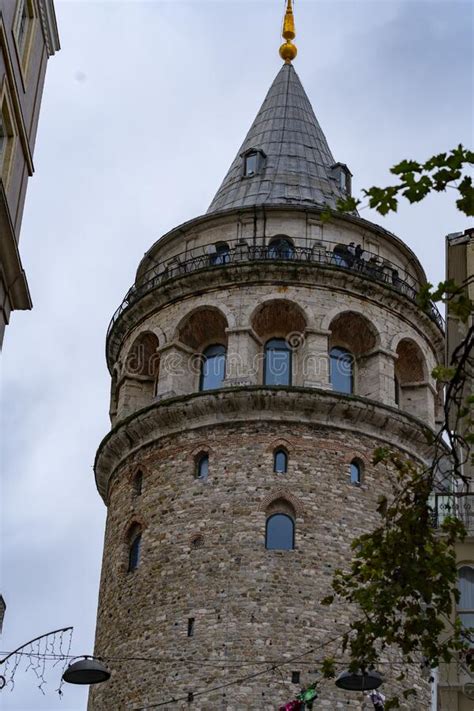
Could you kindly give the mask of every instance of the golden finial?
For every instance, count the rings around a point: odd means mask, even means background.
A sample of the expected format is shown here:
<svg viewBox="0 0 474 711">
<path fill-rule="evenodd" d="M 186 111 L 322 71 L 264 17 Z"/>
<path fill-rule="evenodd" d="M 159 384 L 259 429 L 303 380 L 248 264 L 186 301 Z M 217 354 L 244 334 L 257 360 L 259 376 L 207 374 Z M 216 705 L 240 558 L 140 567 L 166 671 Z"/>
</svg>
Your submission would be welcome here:
<svg viewBox="0 0 474 711">
<path fill-rule="evenodd" d="M 291 42 L 295 37 L 295 25 L 292 4 L 292 0 L 287 0 L 287 4 L 285 16 L 283 24 L 282 36 L 286 40 L 284 44 L 281 45 L 279 52 L 281 57 L 286 63 L 290 63 L 297 56 L 297 47 Z"/>
</svg>

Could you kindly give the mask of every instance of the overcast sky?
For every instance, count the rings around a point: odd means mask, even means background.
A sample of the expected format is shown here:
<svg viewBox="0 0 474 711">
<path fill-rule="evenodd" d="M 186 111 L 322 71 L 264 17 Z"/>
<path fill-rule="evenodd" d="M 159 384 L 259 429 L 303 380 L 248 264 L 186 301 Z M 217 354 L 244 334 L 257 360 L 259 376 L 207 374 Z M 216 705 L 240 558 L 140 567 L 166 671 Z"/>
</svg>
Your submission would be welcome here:
<svg viewBox="0 0 474 711">
<path fill-rule="evenodd" d="M 172 227 L 205 212 L 280 67 L 278 52 L 284 0 L 104 2 L 55 1 L 62 48 L 49 62 L 35 154 L 35 174 L 29 184 L 20 247 L 34 304 L 32 312 L 15 312 L 6 331 L 3 358 L 3 498 L 2 590 L 8 605 L 0 647 L 7 651 L 36 635 L 61 626 L 74 625 L 73 653 L 92 653 L 106 507 L 95 490 L 92 466 L 97 445 L 108 430 L 109 379 L 104 356 L 105 334 L 110 317 L 132 283 L 139 260 L 153 242 Z M 354 190 L 389 181 L 388 167 L 403 158 L 425 158 L 461 143 L 472 146 L 472 3 L 463 2 L 295 0 L 298 54 L 295 65 L 336 159 L 348 164 L 354 175 Z M 445 234 L 467 228 L 467 221 L 455 210 L 452 190 L 386 219 L 361 213 L 401 236 L 419 256 L 431 281 L 443 278 Z M 2 691 L 4 710 L 85 710 L 86 690 L 69 686 L 61 703 L 54 693 L 59 677 L 58 667 L 48 677 L 47 696 L 41 696 L 35 674 L 18 671 L 14 692 Z"/>
</svg>

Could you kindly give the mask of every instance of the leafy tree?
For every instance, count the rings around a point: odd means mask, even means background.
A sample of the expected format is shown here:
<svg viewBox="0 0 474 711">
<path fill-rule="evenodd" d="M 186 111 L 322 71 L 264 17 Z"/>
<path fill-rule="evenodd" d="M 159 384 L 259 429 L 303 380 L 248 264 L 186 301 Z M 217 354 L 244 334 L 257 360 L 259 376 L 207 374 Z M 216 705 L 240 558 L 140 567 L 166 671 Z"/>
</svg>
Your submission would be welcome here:
<svg viewBox="0 0 474 711">
<path fill-rule="evenodd" d="M 431 300 L 447 303 L 450 311 L 466 324 L 466 335 L 452 355 L 450 364 L 439 364 L 432 375 L 445 386 L 444 420 L 438 435 L 426 432 L 434 454 L 430 466 L 424 467 L 387 449 L 377 449 L 374 453 L 374 464 L 384 466 L 391 484 L 391 498 L 381 497 L 378 503 L 379 525 L 374 531 L 356 538 L 352 544 L 353 558 L 347 571 L 337 570 L 332 581 L 332 592 L 322 603 L 330 606 L 336 599 L 354 605 L 359 614 L 342 639 L 342 652 L 349 655 L 351 671 L 374 668 L 384 649 L 398 647 L 407 665 L 422 657 L 427 668 L 435 668 L 442 662 L 456 661 L 474 673 L 474 656 L 470 652 L 474 635 L 462 629 L 460 621 L 451 624 L 454 602 L 459 600 L 455 547 L 466 535 L 465 526 L 454 516 L 447 516 L 438 530 L 433 525 L 433 513 L 430 504 L 433 492 L 445 490 L 454 481 L 468 485 L 463 473 L 463 465 L 470 456 L 472 462 L 474 395 L 467 390 L 472 384 L 474 369 L 474 328 L 472 324 L 473 305 L 467 295 L 467 287 L 473 276 L 466 283 L 458 285 L 451 281 L 441 282 L 435 290 L 431 284 L 426 285 L 419 296 L 420 305 L 425 308 Z M 391 169 L 399 183 L 384 188 L 374 187 L 362 191 L 370 206 L 383 215 L 396 211 L 401 197 L 412 203 L 419 202 L 431 193 L 453 188 L 457 192 L 456 207 L 467 216 L 474 216 L 474 188 L 468 170 L 474 163 L 474 153 L 460 145 L 451 151 L 437 155 L 422 163 L 405 159 Z M 350 198 L 339 201 L 336 211 L 326 210 L 321 217 L 325 221 L 338 214 L 354 212 L 362 203 L 360 199 Z M 334 658 L 327 658 L 321 672 L 326 677 L 334 676 Z M 385 709 L 398 707 L 401 699 L 394 697 L 386 702 Z M 403 694 L 406 699 L 417 692 L 408 688 Z"/>
</svg>

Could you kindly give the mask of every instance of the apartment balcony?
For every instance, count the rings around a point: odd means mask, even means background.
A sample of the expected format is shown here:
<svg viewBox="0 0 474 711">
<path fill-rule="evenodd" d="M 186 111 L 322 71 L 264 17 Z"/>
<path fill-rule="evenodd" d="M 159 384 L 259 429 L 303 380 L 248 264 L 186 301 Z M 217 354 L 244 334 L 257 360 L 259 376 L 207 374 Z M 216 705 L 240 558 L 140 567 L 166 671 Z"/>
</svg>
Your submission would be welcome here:
<svg viewBox="0 0 474 711">
<path fill-rule="evenodd" d="M 447 517 L 454 517 L 460 520 L 464 525 L 469 536 L 474 536 L 474 493 L 450 493 L 446 494 L 434 494 L 431 503 L 433 521 L 433 525 L 437 528 L 441 526 Z"/>
</svg>

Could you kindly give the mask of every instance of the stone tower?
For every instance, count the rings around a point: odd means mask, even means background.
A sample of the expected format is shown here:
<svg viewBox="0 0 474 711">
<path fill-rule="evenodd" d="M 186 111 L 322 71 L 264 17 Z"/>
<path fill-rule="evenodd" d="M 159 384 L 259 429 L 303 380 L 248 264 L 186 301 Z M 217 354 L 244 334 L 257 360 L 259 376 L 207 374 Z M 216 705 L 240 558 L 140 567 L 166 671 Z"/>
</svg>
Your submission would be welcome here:
<svg viewBox="0 0 474 711">
<path fill-rule="evenodd" d="M 350 611 L 321 607 L 319 600 L 328 594 L 333 570 L 349 562 L 351 538 L 375 527 L 377 498 L 390 490 L 382 467 L 372 467 L 372 449 L 383 444 L 423 461 L 428 455 L 422 428 L 435 426 L 436 392 L 430 373 L 443 351 L 443 327 L 436 309 L 420 310 L 415 297 L 426 276 L 415 255 L 399 238 L 354 214 L 321 222 L 321 210 L 351 192 L 351 174 L 346 164 L 335 161 L 293 65 L 292 34 L 281 48 L 285 61 L 207 213 L 172 230 L 153 245 L 139 265 L 134 285 L 113 317 L 106 338 L 107 361 L 112 380 L 110 413 L 113 427 L 100 445 L 95 462 L 96 485 L 108 509 L 96 638 L 96 654 L 107 659 L 113 678 L 91 690 L 88 711 L 111 711 L 148 708 L 187 709 L 277 709 L 311 681 L 321 659 L 336 648 L 331 640 L 345 631 Z M 319 704 L 326 709 L 363 709 L 363 696 L 340 691 L 330 682 L 322 684 Z M 396 659 L 381 670 L 389 693 L 397 689 Z M 427 690 L 413 672 L 422 696 L 408 709 L 428 709 Z"/>
</svg>

